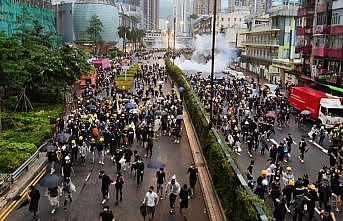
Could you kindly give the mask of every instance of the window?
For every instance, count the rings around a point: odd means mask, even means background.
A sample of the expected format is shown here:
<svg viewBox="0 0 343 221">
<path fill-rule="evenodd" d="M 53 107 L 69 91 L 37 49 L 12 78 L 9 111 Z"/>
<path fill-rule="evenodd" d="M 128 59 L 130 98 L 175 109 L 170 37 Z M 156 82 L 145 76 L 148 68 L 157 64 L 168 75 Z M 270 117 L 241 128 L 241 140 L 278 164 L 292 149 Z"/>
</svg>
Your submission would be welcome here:
<svg viewBox="0 0 343 221">
<path fill-rule="evenodd" d="M 228 19 L 228 22 L 230 22 L 230 16 Z"/>
<path fill-rule="evenodd" d="M 223 16 L 221 19 L 222 23 L 224 20 Z"/>
<path fill-rule="evenodd" d="M 239 19 L 240 23 L 242 20 L 240 17 Z"/>
<path fill-rule="evenodd" d="M 235 23 L 237 19 L 238 18 L 234 18 Z"/>
</svg>

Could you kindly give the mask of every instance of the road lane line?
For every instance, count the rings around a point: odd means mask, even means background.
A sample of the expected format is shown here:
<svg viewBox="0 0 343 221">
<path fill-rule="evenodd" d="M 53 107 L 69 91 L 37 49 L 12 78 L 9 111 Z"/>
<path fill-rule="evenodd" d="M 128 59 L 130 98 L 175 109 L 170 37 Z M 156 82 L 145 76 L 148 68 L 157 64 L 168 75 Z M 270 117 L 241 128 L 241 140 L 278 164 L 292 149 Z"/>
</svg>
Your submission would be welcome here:
<svg viewBox="0 0 343 221">
<path fill-rule="evenodd" d="M 41 178 L 45 174 L 46 170 L 46 167 L 44 167 L 40 173 L 39 171 L 39 173 L 19 195 L 21 197 L 18 199 L 13 201 L 0 216 L 0 221 L 5 221 L 9 215 L 18 205 L 24 198 L 23 196 L 26 194 L 29 187 L 29 186 L 34 185 L 36 185 Z"/>
</svg>

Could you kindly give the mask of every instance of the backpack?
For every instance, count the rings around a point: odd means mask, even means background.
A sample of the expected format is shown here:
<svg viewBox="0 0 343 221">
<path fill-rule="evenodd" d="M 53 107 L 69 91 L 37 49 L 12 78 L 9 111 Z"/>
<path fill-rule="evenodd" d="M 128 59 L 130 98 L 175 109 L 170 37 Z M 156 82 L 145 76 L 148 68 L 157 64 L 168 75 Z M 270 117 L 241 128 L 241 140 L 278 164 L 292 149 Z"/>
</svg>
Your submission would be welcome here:
<svg viewBox="0 0 343 221">
<path fill-rule="evenodd" d="M 98 137 L 99 136 L 99 132 L 98 128 L 94 127 L 92 131 L 92 133 L 94 137 Z"/>
</svg>

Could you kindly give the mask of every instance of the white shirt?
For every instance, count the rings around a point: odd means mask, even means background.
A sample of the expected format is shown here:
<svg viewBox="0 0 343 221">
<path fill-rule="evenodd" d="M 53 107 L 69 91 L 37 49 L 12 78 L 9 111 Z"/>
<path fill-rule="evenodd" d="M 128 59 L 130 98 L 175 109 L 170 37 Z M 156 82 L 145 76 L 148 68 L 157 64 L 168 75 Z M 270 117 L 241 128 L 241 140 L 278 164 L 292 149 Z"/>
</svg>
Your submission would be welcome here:
<svg viewBox="0 0 343 221">
<path fill-rule="evenodd" d="M 155 205 L 155 201 L 158 197 L 158 196 L 155 192 L 151 192 L 151 193 L 148 191 L 145 196 L 146 198 L 146 205 L 150 207 L 154 207 Z"/>
</svg>

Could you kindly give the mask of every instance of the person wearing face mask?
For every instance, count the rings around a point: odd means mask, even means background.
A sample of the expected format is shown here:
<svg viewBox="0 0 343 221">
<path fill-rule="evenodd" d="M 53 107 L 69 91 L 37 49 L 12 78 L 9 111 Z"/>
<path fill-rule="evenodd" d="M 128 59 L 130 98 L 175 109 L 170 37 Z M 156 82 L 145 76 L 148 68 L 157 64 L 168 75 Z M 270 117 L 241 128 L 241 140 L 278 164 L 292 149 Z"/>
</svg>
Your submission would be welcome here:
<svg viewBox="0 0 343 221">
<path fill-rule="evenodd" d="M 157 193 L 153 192 L 154 188 L 153 186 L 150 186 L 148 191 L 145 195 L 143 202 L 144 205 L 146 205 L 146 211 L 142 211 L 144 212 L 148 215 L 149 219 L 149 221 L 152 221 L 154 217 L 155 212 L 155 208 L 157 205 L 159 201 L 159 197 L 158 197 Z M 144 214 L 144 218 L 145 220 L 145 216 Z"/>
<path fill-rule="evenodd" d="M 180 192 L 181 188 L 179 183 L 176 180 L 176 175 L 174 174 L 171 179 L 168 183 L 166 187 L 166 194 L 168 195 L 169 199 L 170 209 L 169 213 L 172 214 L 174 213 L 175 209 L 175 202 L 177 197 Z"/>
</svg>

